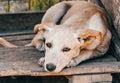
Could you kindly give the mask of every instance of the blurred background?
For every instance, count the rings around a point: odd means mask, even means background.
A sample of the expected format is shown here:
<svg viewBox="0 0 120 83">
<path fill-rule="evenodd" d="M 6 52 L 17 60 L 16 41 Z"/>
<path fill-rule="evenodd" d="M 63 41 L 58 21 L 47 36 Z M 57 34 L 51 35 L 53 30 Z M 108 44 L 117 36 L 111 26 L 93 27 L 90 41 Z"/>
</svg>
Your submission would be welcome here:
<svg viewBox="0 0 120 83">
<path fill-rule="evenodd" d="M 59 2 L 64 1 L 69 1 L 67 0 L 0 0 L 0 13 L 4 13 L 13 12 L 14 13 L 28 11 L 41 11 L 39 10 L 43 11 L 47 9 L 51 6 Z"/>
<path fill-rule="evenodd" d="M 74 1 L 72 0 L 0 0 L 0 33 L 15 31 L 31 30 L 33 31 L 33 28 L 35 24 L 37 24 L 41 22 L 42 17 L 47 9 L 53 5 L 62 1 Z M 76 1 L 78 0 L 73 0 Z M 54 17 L 54 14 L 53 15 Z"/>
</svg>

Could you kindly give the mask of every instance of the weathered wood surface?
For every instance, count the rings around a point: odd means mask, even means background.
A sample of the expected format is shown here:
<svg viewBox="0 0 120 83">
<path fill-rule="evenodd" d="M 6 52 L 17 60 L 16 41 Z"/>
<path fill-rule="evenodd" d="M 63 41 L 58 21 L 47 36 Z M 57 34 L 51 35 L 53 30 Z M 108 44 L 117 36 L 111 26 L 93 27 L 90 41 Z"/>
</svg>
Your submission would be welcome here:
<svg viewBox="0 0 120 83">
<path fill-rule="evenodd" d="M 26 31 L 22 32 L 15 32 L 11 33 L 13 32 L 9 33 L 2 33 L 1 32 L 0 37 L 2 37 L 8 41 L 13 43 L 14 44 L 18 45 L 19 46 L 24 46 L 26 44 L 30 43 L 32 39 L 35 35 L 32 31 Z"/>
<path fill-rule="evenodd" d="M 28 48 L 22 47 L 18 47 L 20 48 L 1 48 L 0 51 L 0 76 L 17 76 L 22 75 L 39 76 L 45 76 L 62 75 L 67 75 L 82 74 L 103 73 L 113 73 L 120 72 L 120 62 L 91 62 L 93 61 L 80 64 L 80 66 L 71 68 L 67 68 L 62 71 L 63 72 L 57 73 L 52 73 L 44 72 L 44 69 L 37 64 L 37 62 L 42 55 L 43 57 L 43 54 L 42 54 L 34 48 L 26 47 Z"/>
<path fill-rule="evenodd" d="M 30 14 L 41 13 L 45 13 L 47 11 L 45 10 L 42 10 L 38 11 L 28 11 L 16 12 L 10 12 L 4 13 L 0 13 L 0 15 L 10 15 L 13 14 L 11 15 L 16 14 Z"/>
<path fill-rule="evenodd" d="M 40 23 L 43 15 L 44 15 L 44 12 L 27 12 L 25 13 L 18 13 L 14 14 L 16 13 L 1 14 L 0 15 L 0 32 L 6 32 L 15 31 L 19 31 L 22 30 L 20 31 L 25 30 L 33 30 L 34 25 Z"/>
<path fill-rule="evenodd" d="M 86 74 L 90 74 L 109 73 L 113 73 L 120 72 L 120 62 L 116 62 L 116 59 L 109 55 L 108 53 L 106 56 L 96 59 L 86 61 L 80 64 L 79 66 L 71 68 L 67 68 L 62 71 L 63 72 L 57 73 L 52 73 L 46 72 L 45 73 L 44 68 L 40 67 L 37 62 L 38 62 L 39 58 L 44 56 L 44 53 L 41 53 L 33 47 L 28 47 L 20 46 L 22 47 L 14 48 L 7 48 L 1 47 L 0 50 L 0 76 L 19 76 L 23 75 L 36 76 L 47 76 L 64 75 L 71 75 Z M 3 34 L 2 33 L 2 37 L 12 42 L 13 43 L 21 45 L 26 45 L 24 44 L 29 43 L 34 35 L 33 33 L 20 33 L 16 35 L 14 34 L 16 33 L 11 33 L 13 34 L 7 34 L 7 36 Z"/>
<path fill-rule="evenodd" d="M 10 31 L 12 32 L 2 32 L 0 33 L 0 37 L 12 36 L 21 35 L 25 35 L 36 34 L 32 32 L 34 31 L 32 30 L 26 30 L 18 31 L 20 30 L 13 32 L 11 29 Z M 13 29 L 14 29 L 14 28 L 13 27 Z"/>
<path fill-rule="evenodd" d="M 76 75 L 72 77 L 72 83 L 111 83 L 112 81 L 112 76 L 109 74 L 99 74 L 95 75 Z"/>
</svg>

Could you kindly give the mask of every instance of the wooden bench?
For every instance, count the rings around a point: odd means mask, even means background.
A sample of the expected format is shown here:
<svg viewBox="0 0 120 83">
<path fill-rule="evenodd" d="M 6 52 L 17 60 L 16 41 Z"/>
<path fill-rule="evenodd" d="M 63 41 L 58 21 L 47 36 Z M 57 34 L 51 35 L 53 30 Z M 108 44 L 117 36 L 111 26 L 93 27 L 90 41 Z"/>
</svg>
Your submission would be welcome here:
<svg viewBox="0 0 120 83">
<path fill-rule="evenodd" d="M 115 58 L 113 57 L 111 53 L 109 53 L 102 57 L 91 60 L 86 61 L 80 64 L 79 66 L 71 68 L 67 68 L 62 71 L 63 72 L 57 73 L 49 73 L 44 71 L 44 68 L 40 67 L 37 63 L 39 59 L 39 58 L 44 56 L 44 53 L 42 53 L 37 50 L 33 47 L 24 47 L 23 45 L 30 43 L 30 42 L 34 36 L 35 35 L 32 30 L 33 30 L 33 26 L 38 23 L 40 23 L 40 21 L 42 17 L 44 14 L 44 12 L 28 12 L 24 13 L 16 13 L 1 14 L 0 17 L 0 36 L 13 43 L 21 46 L 22 47 L 14 48 L 4 48 L 2 45 L 0 48 L 0 77 L 13 76 L 36 76 L 47 77 L 49 78 L 47 82 L 46 81 L 43 83 L 56 83 L 56 81 L 48 82 L 50 81 L 50 77 L 47 76 L 66 76 L 72 79 L 69 79 L 69 83 L 111 83 L 112 79 L 112 78 L 111 74 L 118 73 L 120 73 L 120 62 L 117 62 Z M 60 81 L 59 83 L 61 83 Z"/>
<path fill-rule="evenodd" d="M 69 83 L 111 83 L 112 79 L 111 73 L 120 73 L 120 62 L 117 62 L 115 58 L 109 53 L 107 54 L 103 57 L 98 58 L 91 60 L 86 61 L 82 63 L 78 66 L 77 67 L 67 68 L 62 71 L 63 72 L 56 73 L 52 73 L 46 72 L 45 73 L 44 68 L 40 67 L 37 63 L 39 59 L 39 58 L 44 56 L 44 53 L 42 53 L 37 50 L 33 47 L 24 47 L 25 44 L 30 43 L 31 39 L 33 38 L 35 34 L 31 31 L 25 31 L 23 32 L 6 33 L 0 34 L 0 37 L 2 37 L 11 42 L 18 45 L 22 45 L 21 47 L 15 48 L 5 48 L 1 46 L 0 51 L 0 77 L 9 76 L 62 76 L 60 75 L 65 76 L 72 78 L 69 81 Z"/>
</svg>

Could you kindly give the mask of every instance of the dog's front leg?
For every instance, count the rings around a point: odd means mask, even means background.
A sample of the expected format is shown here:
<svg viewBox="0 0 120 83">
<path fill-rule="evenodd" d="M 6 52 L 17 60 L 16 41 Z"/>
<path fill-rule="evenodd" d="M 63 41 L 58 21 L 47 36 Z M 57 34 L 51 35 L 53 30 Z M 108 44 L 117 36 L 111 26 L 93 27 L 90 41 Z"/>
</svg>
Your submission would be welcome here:
<svg viewBox="0 0 120 83">
<path fill-rule="evenodd" d="M 69 64 L 66 66 L 69 67 L 76 66 L 77 65 L 81 62 L 91 58 L 94 56 L 94 51 L 92 50 L 83 50 L 85 51 L 81 51 L 81 52 L 78 56 L 71 60 Z"/>
<path fill-rule="evenodd" d="M 43 67 L 44 66 L 45 58 L 46 57 L 41 57 L 38 62 L 39 65 Z"/>
</svg>

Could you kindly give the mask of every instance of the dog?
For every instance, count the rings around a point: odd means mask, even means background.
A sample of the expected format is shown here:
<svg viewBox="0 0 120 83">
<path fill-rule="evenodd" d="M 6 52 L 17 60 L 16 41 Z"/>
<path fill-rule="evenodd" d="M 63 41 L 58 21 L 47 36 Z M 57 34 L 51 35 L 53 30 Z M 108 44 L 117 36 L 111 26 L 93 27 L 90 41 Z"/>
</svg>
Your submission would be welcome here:
<svg viewBox="0 0 120 83">
<path fill-rule="evenodd" d="M 72 67 L 76 66 L 80 63 L 84 61 L 95 57 L 99 57 L 105 54 L 109 48 L 109 46 L 111 38 L 111 33 L 108 28 L 107 22 L 103 11 L 97 6 L 91 3 L 84 1 L 64 1 L 54 5 L 54 6 L 48 9 L 42 19 L 41 23 L 34 26 L 34 32 L 37 33 L 30 44 L 26 45 L 27 46 L 34 46 L 41 51 L 41 50 L 44 51 L 45 49 L 45 57 L 41 58 L 40 57 L 39 64 L 44 67 L 46 71 L 51 72 L 59 72 L 65 68 L 66 67 Z"/>
<path fill-rule="evenodd" d="M 57 4 L 48 9 L 43 17 L 41 24 L 37 24 L 34 28 L 34 31 L 42 36 L 42 38 L 45 38 L 45 42 L 43 46 L 44 46 L 46 50 L 45 57 L 44 57 L 39 60 L 39 64 L 43 66 L 44 66 L 45 70 L 49 72 L 60 72 L 63 68 L 68 67 L 72 67 L 77 65 L 83 61 L 96 57 L 99 57 L 105 54 L 107 51 L 108 50 L 111 38 L 111 34 L 108 28 L 107 22 L 103 11 L 100 8 L 93 4 L 85 1 L 64 1 L 62 2 Z M 57 23 L 60 21 L 60 22 L 58 25 Z"/>
</svg>

